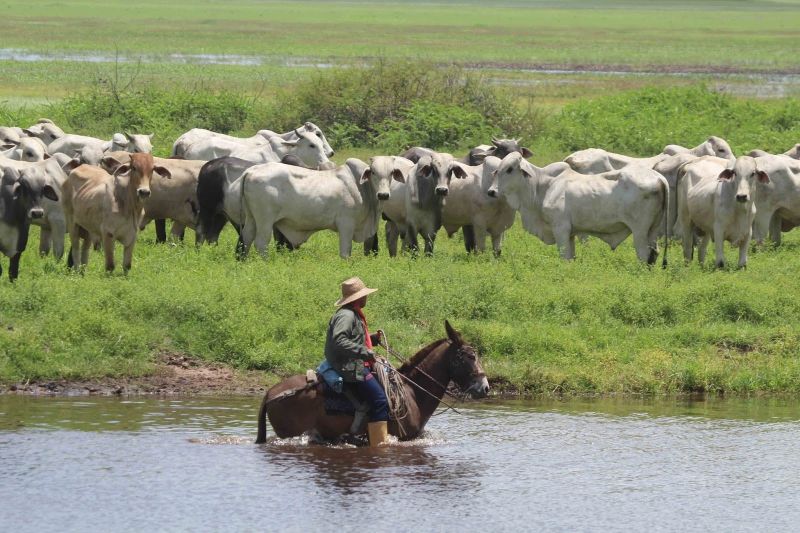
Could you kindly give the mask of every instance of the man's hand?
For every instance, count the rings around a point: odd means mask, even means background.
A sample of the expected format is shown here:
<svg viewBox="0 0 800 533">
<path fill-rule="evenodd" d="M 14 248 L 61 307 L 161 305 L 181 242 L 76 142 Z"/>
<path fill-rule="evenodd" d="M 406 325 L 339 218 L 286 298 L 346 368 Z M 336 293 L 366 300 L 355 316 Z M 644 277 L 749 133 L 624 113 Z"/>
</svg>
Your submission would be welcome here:
<svg viewBox="0 0 800 533">
<path fill-rule="evenodd" d="M 367 353 L 368 361 L 373 362 L 375 361 L 375 353 L 373 350 L 369 349 L 367 349 Z"/>
<path fill-rule="evenodd" d="M 385 340 L 385 334 L 383 330 L 382 329 L 378 329 L 376 333 L 378 341 L 379 344 L 383 345 Z"/>
</svg>

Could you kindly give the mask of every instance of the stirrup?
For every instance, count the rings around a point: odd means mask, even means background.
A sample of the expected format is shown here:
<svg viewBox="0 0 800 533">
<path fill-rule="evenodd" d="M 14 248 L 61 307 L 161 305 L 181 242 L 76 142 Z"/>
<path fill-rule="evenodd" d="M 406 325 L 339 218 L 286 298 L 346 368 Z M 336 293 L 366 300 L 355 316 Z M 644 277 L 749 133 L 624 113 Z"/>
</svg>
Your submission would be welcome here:
<svg viewBox="0 0 800 533">
<path fill-rule="evenodd" d="M 368 438 L 364 435 L 354 435 L 349 433 L 345 433 L 340 435 L 338 440 L 342 443 L 353 445 L 357 447 L 365 447 L 369 446 L 369 442 Z"/>
</svg>

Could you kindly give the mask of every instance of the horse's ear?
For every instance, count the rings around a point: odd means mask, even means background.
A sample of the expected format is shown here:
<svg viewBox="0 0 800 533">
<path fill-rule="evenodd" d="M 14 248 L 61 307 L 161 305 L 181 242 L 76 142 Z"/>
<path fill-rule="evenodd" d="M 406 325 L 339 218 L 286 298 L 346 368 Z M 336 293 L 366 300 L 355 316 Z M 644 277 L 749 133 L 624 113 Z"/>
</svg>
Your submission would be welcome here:
<svg viewBox="0 0 800 533">
<path fill-rule="evenodd" d="M 450 325 L 449 321 L 445 320 L 445 328 L 449 339 L 455 343 L 460 344 L 462 343 L 461 335 Z"/>
</svg>

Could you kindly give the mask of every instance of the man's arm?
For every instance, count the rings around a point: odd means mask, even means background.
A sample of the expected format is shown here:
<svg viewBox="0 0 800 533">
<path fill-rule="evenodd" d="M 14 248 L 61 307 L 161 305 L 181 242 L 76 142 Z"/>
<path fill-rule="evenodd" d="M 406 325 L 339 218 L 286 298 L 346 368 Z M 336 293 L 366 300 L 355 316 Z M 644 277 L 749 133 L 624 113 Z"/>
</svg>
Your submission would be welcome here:
<svg viewBox="0 0 800 533">
<path fill-rule="evenodd" d="M 355 326 L 356 315 L 352 313 L 337 313 L 333 322 L 332 338 L 338 352 L 344 356 L 351 358 L 359 358 L 365 360 L 373 360 L 374 354 L 363 345 L 352 340 L 352 333 Z"/>
</svg>

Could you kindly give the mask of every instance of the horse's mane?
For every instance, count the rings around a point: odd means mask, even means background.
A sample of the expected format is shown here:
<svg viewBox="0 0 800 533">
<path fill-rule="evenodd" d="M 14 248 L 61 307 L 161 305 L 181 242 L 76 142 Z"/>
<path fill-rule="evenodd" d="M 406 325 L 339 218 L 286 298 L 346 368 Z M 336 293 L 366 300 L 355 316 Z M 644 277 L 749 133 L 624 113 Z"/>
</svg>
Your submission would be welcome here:
<svg viewBox="0 0 800 533">
<path fill-rule="evenodd" d="M 415 367 L 419 364 L 432 352 L 442 344 L 449 341 L 448 337 L 437 340 L 426 346 L 419 351 L 398 369 L 399 372 L 403 373 Z"/>
</svg>

